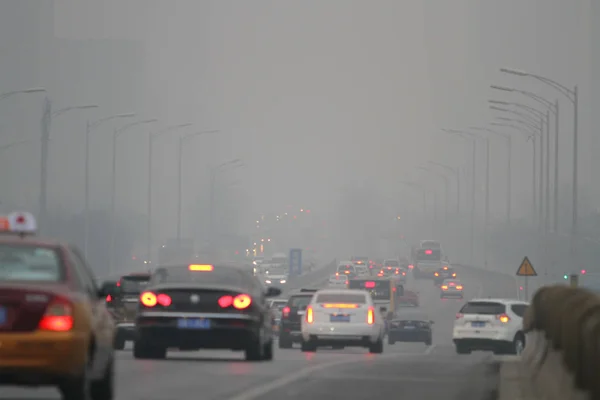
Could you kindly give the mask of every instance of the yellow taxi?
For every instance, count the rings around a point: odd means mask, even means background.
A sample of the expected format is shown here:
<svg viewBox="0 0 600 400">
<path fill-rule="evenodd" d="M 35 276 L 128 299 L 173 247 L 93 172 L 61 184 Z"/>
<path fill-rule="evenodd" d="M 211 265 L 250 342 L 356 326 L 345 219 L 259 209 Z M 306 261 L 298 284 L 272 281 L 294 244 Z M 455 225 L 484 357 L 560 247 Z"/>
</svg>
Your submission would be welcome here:
<svg viewBox="0 0 600 400">
<path fill-rule="evenodd" d="M 114 357 L 113 340 L 115 333 L 114 323 L 105 305 L 106 296 L 96 285 L 94 277 L 80 252 L 73 246 L 56 241 L 36 238 L 37 224 L 31 213 L 18 212 L 0 218 L 0 386 L 57 386 L 64 400 L 111 400 L 113 396 Z"/>
</svg>

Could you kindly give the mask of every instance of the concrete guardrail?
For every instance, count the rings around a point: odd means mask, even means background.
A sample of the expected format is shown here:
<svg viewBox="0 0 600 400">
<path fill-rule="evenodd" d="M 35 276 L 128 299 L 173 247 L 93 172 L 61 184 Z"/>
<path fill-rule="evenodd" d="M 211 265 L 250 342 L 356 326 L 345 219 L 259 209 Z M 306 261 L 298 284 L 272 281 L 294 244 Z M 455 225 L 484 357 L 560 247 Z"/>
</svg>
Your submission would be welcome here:
<svg viewBox="0 0 600 400">
<path fill-rule="evenodd" d="M 523 370 L 536 397 L 549 400 L 586 399 L 600 399 L 600 296 L 581 288 L 575 288 L 562 285 L 542 287 L 536 292 L 524 317 L 523 326 L 526 336 L 526 345 L 520 361 Z"/>
</svg>

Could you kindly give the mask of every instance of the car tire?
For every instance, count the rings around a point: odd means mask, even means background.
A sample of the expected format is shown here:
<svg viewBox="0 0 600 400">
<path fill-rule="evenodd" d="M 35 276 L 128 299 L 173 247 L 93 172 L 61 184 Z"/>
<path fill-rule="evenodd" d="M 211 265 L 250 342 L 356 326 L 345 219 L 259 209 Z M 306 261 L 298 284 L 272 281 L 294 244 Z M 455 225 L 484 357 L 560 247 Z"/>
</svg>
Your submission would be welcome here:
<svg viewBox="0 0 600 400">
<path fill-rule="evenodd" d="M 115 336 L 113 343 L 113 348 L 116 350 L 124 350 L 126 343 L 124 336 L 118 333 Z"/>
<path fill-rule="evenodd" d="M 273 340 L 271 340 L 264 346 L 263 359 L 266 361 L 272 361 L 274 357 L 274 347 Z"/>
<path fill-rule="evenodd" d="M 471 354 L 471 349 L 461 344 L 456 344 L 456 353 L 459 354 Z"/>
<path fill-rule="evenodd" d="M 260 338 L 253 339 L 245 350 L 245 360 L 248 361 L 254 362 L 263 360 L 265 356 L 264 351 L 265 347 L 261 342 Z"/>
<path fill-rule="evenodd" d="M 373 354 L 379 354 L 383 353 L 383 339 L 381 338 L 380 337 L 376 343 L 369 346 L 369 352 Z"/>
<path fill-rule="evenodd" d="M 161 347 L 150 345 L 140 338 L 134 342 L 133 350 L 133 354 L 134 358 L 139 359 L 153 359 L 157 360 L 161 359 L 165 359 L 167 351 L 166 347 Z"/>
<path fill-rule="evenodd" d="M 293 342 L 289 336 L 290 335 L 281 335 L 280 333 L 279 337 L 278 346 L 281 349 L 289 349 L 293 347 Z"/>
<path fill-rule="evenodd" d="M 113 400 L 114 396 L 114 359 L 112 356 L 109 362 L 108 362 L 103 376 L 100 380 L 92 381 L 90 385 L 91 399 L 94 400 Z"/>
<path fill-rule="evenodd" d="M 302 340 L 301 345 L 301 351 L 304 352 L 316 352 L 317 348 L 317 347 L 316 343 L 308 342 Z"/>
<path fill-rule="evenodd" d="M 62 400 L 86 400 L 91 399 L 90 394 L 90 382 L 88 376 L 87 365 L 83 372 L 79 375 L 75 377 L 70 377 L 65 380 L 59 384 L 59 390 L 62 396 Z"/>
<path fill-rule="evenodd" d="M 387 340 L 388 345 L 394 345 L 396 341 L 395 340 L 395 339 L 389 336 L 389 333 L 388 335 L 388 342 Z"/>
</svg>

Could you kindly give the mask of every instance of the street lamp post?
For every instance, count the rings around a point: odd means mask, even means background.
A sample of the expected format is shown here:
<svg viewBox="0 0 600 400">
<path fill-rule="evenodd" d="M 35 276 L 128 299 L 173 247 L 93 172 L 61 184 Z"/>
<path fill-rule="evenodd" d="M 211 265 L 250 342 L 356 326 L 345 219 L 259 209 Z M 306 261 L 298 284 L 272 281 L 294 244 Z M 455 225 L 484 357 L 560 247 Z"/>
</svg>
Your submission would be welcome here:
<svg viewBox="0 0 600 400">
<path fill-rule="evenodd" d="M 84 255 L 87 259 L 88 254 L 89 236 L 89 223 L 90 201 L 90 136 L 92 131 L 104 123 L 115 119 L 132 117 L 136 115 L 132 113 L 127 113 L 123 114 L 118 114 L 105 117 L 91 123 L 89 121 L 86 123 L 85 144 L 85 155 L 84 160 L 85 164 L 84 191 Z"/>
<path fill-rule="evenodd" d="M 192 123 L 183 123 L 185 124 L 172 125 L 160 131 L 149 134 L 148 143 L 148 175 L 147 198 L 147 257 L 149 262 L 152 263 L 152 253 L 153 239 L 152 232 L 153 210 L 153 202 L 152 198 L 153 192 L 153 151 L 154 141 L 159 138 L 176 130 L 192 126 Z"/>
<path fill-rule="evenodd" d="M 433 165 L 440 167 L 454 174 L 455 174 L 456 180 L 456 188 L 457 196 L 456 203 L 457 201 L 456 208 L 456 214 L 459 215 L 460 213 L 460 202 L 461 198 L 460 193 L 460 172 L 458 168 L 456 168 L 440 163 L 432 161 L 429 161 L 430 164 Z"/>
<path fill-rule="evenodd" d="M 48 158 L 51 124 L 53 119 L 67 112 L 74 110 L 83 110 L 87 109 L 98 108 L 98 105 L 86 105 L 65 107 L 54 112 L 51 111 L 51 101 L 47 95 L 44 100 L 44 110 L 41 122 L 41 152 L 40 175 L 41 183 L 40 181 L 39 216 L 40 223 L 43 228 L 46 222 L 47 210 L 47 190 L 48 168 Z"/>
<path fill-rule="evenodd" d="M 110 232 L 109 255 L 110 259 L 109 264 L 109 272 L 111 275 L 114 271 L 115 261 L 115 239 L 116 234 L 115 230 L 116 226 L 116 186 L 117 174 L 116 176 L 117 168 L 117 139 L 129 129 L 137 126 L 157 122 L 157 119 L 148 119 L 139 121 L 132 122 L 114 130 L 112 138 L 112 158 L 111 181 L 111 213 Z"/>
<path fill-rule="evenodd" d="M 531 77 L 552 87 L 561 93 L 571 101 L 574 107 L 573 136 L 573 175 L 572 182 L 573 188 L 572 196 L 573 198 L 571 244 L 571 251 L 574 253 L 575 236 L 578 232 L 578 87 L 576 85 L 571 89 L 553 80 L 543 76 L 513 69 L 503 68 L 499 71 L 506 73 L 526 77 Z"/>
<path fill-rule="evenodd" d="M 220 132 L 217 130 L 208 130 L 181 136 L 179 139 L 178 156 L 178 197 L 177 220 L 177 241 L 179 246 L 181 244 L 182 234 L 182 209 L 183 189 L 182 185 L 183 175 L 183 149 L 185 141 L 188 139 L 206 134 Z"/>
</svg>

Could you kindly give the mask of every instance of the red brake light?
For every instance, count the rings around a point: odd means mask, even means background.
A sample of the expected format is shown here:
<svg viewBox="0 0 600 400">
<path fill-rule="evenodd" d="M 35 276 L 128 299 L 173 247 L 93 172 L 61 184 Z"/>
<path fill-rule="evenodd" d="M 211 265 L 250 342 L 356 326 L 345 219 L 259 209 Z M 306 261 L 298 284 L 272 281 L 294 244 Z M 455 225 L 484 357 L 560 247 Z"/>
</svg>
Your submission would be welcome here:
<svg viewBox="0 0 600 400">
<path fill-rule="evenodd" d="M 149 307 L 153 307 L 157 305 L 158 301 L 157 302 L 157 297 L 154 293 L 150 292 L 145 292 L 140 295 L 140 301 L 144 306 Z"/>
<path fill-rule="evenodd" d="M 410 269 L 414 269 L 414 264 L 413 266 L 412 264 L 407 267 Z"/>
<path fill-rule="evenodd" d="M 74 323 L 73 316 L 73 310 L 70 302 L 63 298 L 55 298 L 47 307 L 43 316 L 38 325 L 39 330 L 62 332 L 70 331 L 73 327 Z"/>
<path fill-rule="evenodd" d="M 287 307 L 287 306 L 282 309 L 282 317 L 285 318 L 289 317 L 289 315 L 291 311 L 290 307 Z"/>
<path fill-rule="evenodd" d="M 452 277 L 456 277 L 457 275 L 458 274 L 454 273 L 453 272 Z"/>
<path fill-rule="evenodd" d="M 157 303 L 162 306 L 167 307 L 171 305 L 172 301 L 171 297 L 165 294 L 158 294 L 157 299 Z"/>
<path fill-rule="evenodd" d="M 373 281 L 368 281 L 366 282 L 365 283 L 365 288 L 374 288 L 376 287 L 376 283 Z"/>
<path fill-rule="evenodd" d="M 464 315 L 465 314 L 460 313 L 457 313 L 456 315 L 456 319 L 462 319 Z"/>
<path fill-rule="evenodd" d="M 436 272 L 435 271 L 434 276 L 438 277 L 440 275 L 438 274 L 440 273 Z"/>
<path fill-rule="evenodd" d="M 230 307 L 233 303 L 233 296 L 227 295 L 225 296 L 223 296 L 218 299 L 218 303 L 220 307 L 225 308 Z"/>
<path fill-rule="evenodd" d="M 432 250 L 425 250 L 425 254 L 427 255 L 431 255 L 432 254 Z"/>
<path fill-rule="evenodd" d="M 214 270 L 214 266 L 213 265 L 199 264 L 191 264 L 193 265 L 189 265 L 188 269 L 191 271 L 197 271 L 210 272 Z"/>
<path fill-rule="evenodd" d="M 504 323 L 508 323 L 510 321 L 510 317 L 508 315 L 504 314 L 501 314 L 496 316 L 497 319 L 501 321 L 500 322 Z"/>
<path fill-rule="evenodd" d="M 461 285 L 459 285 L 457 286 L 456 287 L 457 290 L 462 290 L 463 288 L 463 286 Z"/>
<path fill-rule="evenodd" d="M 447 285 L 443 285 L 442 287 L 441 285 L 442 290 L 447 290 L 448 288 L 448 286 Z"/>
<path fill-rule="evenodd" d="M 112 297 L 109 293 L 109 295 L 107 295 L 105 300 L 106 302 L 110 302 L 112 301 Z"/>
<path fill-rule="evenodd" d="M 306 321 L 307 323 L 312 324 L 314 321 L 313 311 L 312 306 L 308 306 L 306 310 Z"/>
<path fill-rule="evenodd" d="M 374 308 L 373 307 L 369 307 L 367 315 L 367 322 L 369 325 L 373 325 L 375 320 Z"/>
</svg>

